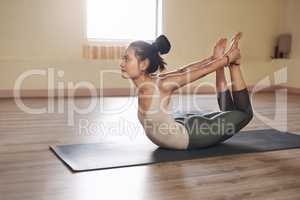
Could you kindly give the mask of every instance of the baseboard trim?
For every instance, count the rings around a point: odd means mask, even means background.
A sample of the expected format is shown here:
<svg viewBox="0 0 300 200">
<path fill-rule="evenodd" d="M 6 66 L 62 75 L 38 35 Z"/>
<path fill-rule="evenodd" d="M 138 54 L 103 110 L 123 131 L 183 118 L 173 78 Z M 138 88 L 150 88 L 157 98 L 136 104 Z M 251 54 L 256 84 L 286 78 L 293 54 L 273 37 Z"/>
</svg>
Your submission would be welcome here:
<svg viewBox="0 0 300 200">
<path fill-rule="evenodd" d="M 92 93 L 87 89 L 83 89 L 69 90 L 56 90 L 38 89 L 26 90 L 28 89 L 16 91 L 12 90 L 0 90 L 0 99 L 7 98 L 45 98 L 52 97 L 56 98 L 73 97 L 96 97 L 100 96 L 105 97 L 130 96 L 136 96 L 138 90 L 127 88 L 112 88 L 98 89 Z M 193 86 L 185 87 L 178 90 L 173 94 L 187 95 L 194 94 L 213 94 L 217 91 L 215 88 L 208 86 L 203 86 L 199 87 Z M 300 94 L 300 88 L 290 87 L 285 86 L 281 85 L 262 87 L 264 89 L 260 89 L 259 92 L 264 92 L 268 93 L 273 92 L 280 89 L 287 89 L 287 92 L 291 94 Z M 250 85 L 248 89 L 251 93 L 255 87 Z"/>
<path fill-rule="evenodd" d="M 0 90 L 0 98 L 32 98 L 42 98 L 55 97 L 59 98 L 70 97 L 87 97 L 108 96 L 133 96 L 135 91 L 128 88 L 113 88 L 97 89 L 92 93 L 89 89 L 85 89 L 81 88 L 82 89 L 70 90 L 65 89 L 63 90 L 58 90 L 36 89 L 27 89 L 15 91 L 16 90 Z"/>
</svg>

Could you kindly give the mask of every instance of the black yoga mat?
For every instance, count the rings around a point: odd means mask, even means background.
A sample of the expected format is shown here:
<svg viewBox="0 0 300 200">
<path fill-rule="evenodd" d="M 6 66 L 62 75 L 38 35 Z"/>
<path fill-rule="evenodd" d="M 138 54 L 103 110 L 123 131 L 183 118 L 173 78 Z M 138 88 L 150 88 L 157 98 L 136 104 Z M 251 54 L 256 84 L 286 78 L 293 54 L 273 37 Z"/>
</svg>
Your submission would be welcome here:
<svg viewBox="0 0 300 200">
<path fill-rule="evenodd" d="M 153 144 L 143 135 L 143 138 L 130 141 L 128 138 L 115 140 L 108 142 L 81 144 L 62 145 L 50 146 L 50 148 L 73 172 L 103 169 L 107 169 L 134 166 L 171 161 L 176 161 L 219 156 L 269 151 L 296 148 L 300 148 L 300 135 L 285 132 L 281 132 L 273 129 L 261 129 L 263 130 L 243 131 L 237 134 L 223 143 L 204 149 L 188 150 L 170 150 L 159 148 Z"/>
</svg>

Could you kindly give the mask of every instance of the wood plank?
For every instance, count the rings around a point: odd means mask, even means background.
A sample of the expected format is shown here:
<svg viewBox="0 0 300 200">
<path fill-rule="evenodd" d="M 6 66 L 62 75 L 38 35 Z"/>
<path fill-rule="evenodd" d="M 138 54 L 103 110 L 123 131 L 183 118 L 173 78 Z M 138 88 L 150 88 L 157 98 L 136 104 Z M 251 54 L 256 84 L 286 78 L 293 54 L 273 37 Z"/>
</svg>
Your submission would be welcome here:
<svg viewBox="0 0 300 200">
<path fill-rule="evenodd" d="M 80 119 L 88 120 L 92 123 L 99 123 L 103 121 L 111 127 L 116 126 L 115 122 L 123 118 L 137 126 L 136 107 L 134 101 L 124 111 L 110 115 L 103 113 L 99 103 L 92 113 L 82 115 L 74 114 L 75 126 L 68 126 L 68 117 L 66 113 L 62 114 L 57 112 L 58 100 L 55 100 L 55 113 L 35 115 L 25 113 L 17 107 L 14 101 L 9 99 L 1 99 L 0 105 L 0 200 L 27 199 L 36 200 L 45 199 L 157 199 L 254 199 L 287 199 L 296 200 L 300 199 L 300 150 L 296 149 L 249 154 L 217 157 L 186 161 L 173 162 L 144 166 L 79 173 L 72 173 L 48 149 L 48 145 L 60 143 L 72 143 L 95 142 L 100 141 L 104 136 L 98 131 L 89 135 L 80 134 L 80 129 L 78 125 Z M 271 93 L 262 93 L 254 96 L 252 100 L 255 111 L 254 120 L 243 130 L 250 130 L 270 127 L 258 118 L 260 114 L 271 119 L 275 113 L 275 95 Z M 300 96 L 289 94 L 287 108 L 287 123 L 288 131 L 300 134 Z M 215 95 L 200 95 L 197 99 L 197 105 L 191 105 L 190 110 L 199 107 L 204 110 L 217 110 L 217 103 Z M 114 98 L 106 97 L 104 101 L 105 108 L 114 108 L 127 101 L 130 97 Z M 41 107 L 47 105 L 47 99 L 25 99 L 26 106 Z M 185 111 L 190 99 L 184 98 L 180 107 L 174 96 L 174 107 Z M 84 107 L 88 105 L 89 98 L 75 99 L 76 105 Z M 273 125 L 278 125 L 284 127 L 285 123 L 274 122 Z M 70 109 L 64 101 L 65 111 Z M 115 137 L 129 137 L 129 135 L 121 135 Z M 139 129 L 137 134 L 143 134 Z M 285 102 L 281 102 L 282 107 Z"/>
</svg>

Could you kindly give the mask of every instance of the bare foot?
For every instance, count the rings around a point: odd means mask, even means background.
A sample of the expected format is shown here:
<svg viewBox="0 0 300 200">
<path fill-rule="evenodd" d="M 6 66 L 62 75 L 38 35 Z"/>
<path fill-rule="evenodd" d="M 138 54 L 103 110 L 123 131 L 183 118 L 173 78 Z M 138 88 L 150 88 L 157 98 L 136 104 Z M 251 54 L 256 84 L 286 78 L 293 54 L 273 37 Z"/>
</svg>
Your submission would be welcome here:
<svg viewBox="0 0 300 200">
<path fill-rule="evenodd" d="M 239 47 L 238 46 L 240 38 L 241 40 L 242 34 L 243 33 L 239 32 L 235 34 L 231 41 L 230 49 L 227 51 L 225 55 L 228 55 L 230 60 L 229 59 L 230 65 L 235 64 L 235 65 L 239 65 L 240 60 L 241 56 Z"/>
<path fill-rule="evenodd" d="M 221 38 L 216 44 L 213 50 L 213 57 L 214 59 L 219 58 L 223 56 L 226 48 L 227 43 L 227 39 L 225 38 Z"/>
<path fill-rule="evenodd" d="M 236 33 L 232 39 L 231 47 L 232 46 L 234 48 L 240 48 L 238 47 L 239 43 L 239 39 L 240 40 L 242 36 L 242 32 L 237 32 L 239 33 Z M 241 60 L 241 55 L 240 58 L 237 60 L 231 63 L 230 63 L 229 67 L 233 67 L 240 66 Z"/>
<path fill-rule="evenodd" d="M 239 32 L 235 34 L 232 39 L 231 42 L 230 48 L 238 48 L 238 44 L 240 39 L 241 39 L 242 35 L 242 32 Z"/>
</svg>

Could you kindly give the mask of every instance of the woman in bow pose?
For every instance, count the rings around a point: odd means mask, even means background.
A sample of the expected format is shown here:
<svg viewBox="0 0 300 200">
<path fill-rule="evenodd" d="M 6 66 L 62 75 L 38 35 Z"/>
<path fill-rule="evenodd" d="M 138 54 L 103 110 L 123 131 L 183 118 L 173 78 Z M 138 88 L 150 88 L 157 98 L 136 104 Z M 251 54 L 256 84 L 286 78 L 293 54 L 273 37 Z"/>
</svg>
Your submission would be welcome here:
<svg viewBox="0 0 300 200">
<path fill-rule="evenodd" d="M 241 33 L 237 33 L 232 40 L 229 50 L 225 52 L 227 39 L 220 39 L 216 44 L 213 51 L 213 55 L 203 60 L 192 63 L 170 72 L 162 73 L 155 73 L 155 72 L 164 70 L 166 64 L 161 56 L 169 52 L 171 47 L 169 40 L 163 35 L 159 36 L 154 43 L 151 44 L 144 41 L 136 41 L 131 43 L 126 50 L 120 65 L 123 78 L 131 79 L 138 90 L 138 117 L 149 139 L 158 146 L 165 148 L 183 150 L 181 149 L 204 148 L 222 142 L 231 137 L 238 132 L 250 122 L 253 116 L 252 108 L 247 88 L 240 69 L 240 60 L 241 56 L 238 44 L 241 37 Z M 220 111 L 209 113 L 203 115 L 197 114 L 186 114 L 180 117 L 173 117 L 169 111 L 170 98 L 174 91 L 211 73 L 216 71 L 216 81 L 217 99 Z M 227 85 L 224 70 L 229 69 L 232 85 L 231 93 Z"/>
</svg>

